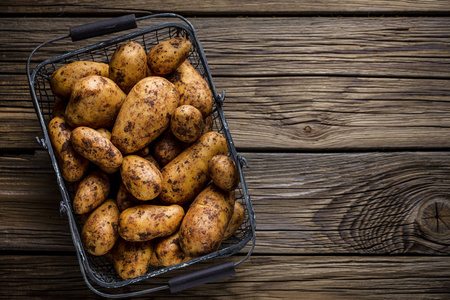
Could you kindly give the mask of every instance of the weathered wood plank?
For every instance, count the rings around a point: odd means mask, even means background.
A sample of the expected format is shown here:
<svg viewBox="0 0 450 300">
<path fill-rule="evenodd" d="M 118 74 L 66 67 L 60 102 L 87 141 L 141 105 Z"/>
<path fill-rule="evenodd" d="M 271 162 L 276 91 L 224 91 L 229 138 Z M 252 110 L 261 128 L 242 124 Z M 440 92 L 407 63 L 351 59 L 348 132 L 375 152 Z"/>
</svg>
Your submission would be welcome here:
<svg viewBox="0 0 450 300">
<path fill-rule="evenodd" d="M 215 299 L 291 299 L 300 297 L 310 299 L 442 299 L 450 297 L 450 257 L 378 257 L 288 256 L 256 256 L 236 268 L 236 275 L 217 282 L 204 285 L 174 294 L 166 290 L 135 299 L 146 299 L 150 296 L 154 299 L 163 299 L 179 297 L 194 299 L 206 295 Z M 84 283 L 75 256 L 29 256 L 5 255 L 1 257 L 0 273 L 2 277 L 2 287 L 0 294 L 4 299 L 21 299 L 25 297 L 36 299 L 58 298 L 71 299 L 99 299 Z M 140 290 L 165 284 L 172 274 L 168 274 L 132 286 L 124 291 Z M 105 290 L 110 293 L 125 290 Z"/>
<path fill-rule="evenodd" d="M 355 0 L 333 1 L 309 1 L 303 0 L 299 1 L 291 0 L 283 1 L 282 3 L 270 1 L 260 1 L 250 0 L 237 2 L 232 0 L 218 1 L 191 1 L 187 2 L 170 0 L 165 2 L 139 0 L 128 3 L 113 0 L 108 2 L 108 6 L 97 3 L 93 3 L 86 0 L 80 0 L 75 3 L 60 0 L 56 1 L 49 0 L 34 2 L 27 0 L 14 1 L 8 0 L 0 5 L 3 13 L 12 14 L 36 14 L 40 13 L 61 15 L 66 14 L 111 14 L 140 13 L 173 12 L 191 15 L 214 15 L 218 14 L 249 15 L 288 15 L 300 14 L 359 13 L 363 12 L 367 14 L 376 13 L 430 12 L 449 12 L 448 2 L 443 0 L 435 1 L 414 1 L 404 0 L 394 1 L 379 0 L 369 1 Z"/>
<path fill-rule="evenodd" d="M 383 76 L 398 77 L 450 77 L 450 38 L 447 34 L 450 30 L 450 17 L 438 18 L 243 18 L 191 18 L 205 50 L 213 75 L 240 76 L 309 75 Z M 2 53 L 2 72 L 24 73 L 25 61 L 32 49 L 42 42 L 67 33 L 69 27 L 91 22 L 100 19 L 68 18 L 49 19 L 45 18 L 2 18 L 0 22 L 0 30 L 6 43 L 0 44 L 0 53 Z M 49 58 L 69 50 L 72 42 L 68 41 L 58 48 L 38 53 L 36 59 Z M 158 23 L 154 21 L 144 21 L 141 29 Z M 89 41 L 78 45 L 84 45 L 94 43 Z M 106 40 L 105 36 L 96 40 Z"/>
<path fill-rule="evenodd" d="M 333 153 L 329 154 L 309 153 L 287 153 L 283 154 L 243 153 L 252 168 L 246 170 L 246 178 L 257 216 L 257 242 L 256 253 L 315 254 L 319 253 L 366 254 L 407 253 L 450 254 L 450 213 L 448 208 L 450 201 L 450 152 L 399 152 L 395 153 Z M 35 156 L 25 155 L 13 158 L 0 157 L 0 196 L 2 200 L 0 224 L 0 250 L 40 250 L 69 251 L 73 249 L 69 234 L 67 220 L 59 217 L 58 211 L 60 196 L 46 153 L 39 150 Z"/>
<path fill-rule="evenodd" d="M 294 77 L 240 78 L 216 77 L 215 83 L 218 90 L 226 90 L 227 96 L 224 108 L 236 146 L 241 149 L 263 150 L 301 150 L 362 149 L 434 149 L 450 147 L 450 87 L 449 80 L 426 79 L 406 79 L 326 77 Z M 0 150 L 11 149 L 35 149 L 39 147 L 34 138 L 42 135 L 27 87 L 26 77 L 15 75 L 0 75 L 0 120 Z"/>
</svg>

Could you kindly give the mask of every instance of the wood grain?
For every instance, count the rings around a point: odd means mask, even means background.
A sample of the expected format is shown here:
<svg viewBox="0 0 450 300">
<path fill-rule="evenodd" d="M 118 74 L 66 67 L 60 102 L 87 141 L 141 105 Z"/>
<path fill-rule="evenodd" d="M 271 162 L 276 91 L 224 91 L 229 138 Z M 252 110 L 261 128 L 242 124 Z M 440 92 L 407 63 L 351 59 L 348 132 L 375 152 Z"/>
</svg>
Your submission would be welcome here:
<svg viewBox="0 0 450 300">
<path fill-rule="evenodd" d="M 385 257 L 358 257 L 354 256 L 342 257 L 316 256 L 312 257 L 298 256 L 279 257 L 254 255 L 246 262 L 236 268 L 237 275 L 220 281 L 204 285 L 174 294 L 164 291 L 133 299 L 146 299 L 150 296 L 154 299 L 164 299 L 173 298 L 194 299 L 205 296 L 216 299 L 247 299 L 251 298 L 264 299 L 381 299 L 444 299 L 450 297 L 450 257 L 413 257 L 409 256 Z M 7 275 L 2 278 L 2 287 L 0 297 L 7 299 L 21 299 L 25 297 L 36 299 L 61 298 L 68 299 L 101 299 L 85 286 L 75 256 L 21 256 L 10 255 L 1 257 L 0 274 Z M 132 286 L 124 290 L 105 290 L 109 293 L 138 290 L 166 284 L 168 279 L 172 277 L 171 273 Z M 206 264 L 202 264 L 188 270 L 197 270 Z"/>
<path fill-rule="evenodd" d="M 190 1 L 186 2 L 169 0 L 164 2 L 139 0 L 128 3 L 114 0 L 108 2 L 108 6 L 98 4 L 83 0 L 72 3 L 60 0 L 45 0 L 38 3 L 24 0 L 16 1 L 7 0 L 0 5 L 3 13 L 12 14 L 58 14 L 87 14 L 138 13 L 175 12 L 190 15 L 214 15 L 218 14 L 237 15 L 292 15 L 296 14 L 363 13 L 367 15 L 377 13 L 432 12 L 449 12 L 448 2 L 443 0 L 435 1 L 415 1 L 405 0 L 393 1 L 379 0 L 369 1 L 355 0 L 333 1 L 302 1 L 289 0 L 281 2 L 248 0 L 237 2 L 232 0 L 218 1 Z"/>
<path fill-rule="evenodd" d="M 244 77 L 248 76 L 317 75 L 405 77 L 450 78 L 450 38 L 448 34 L 450 30 L 450 17 L 438 18 L 363 18 L 326 18 L 191 18 L 206 54 L 213 76 L 233 76 Z M 5 57 L 1 60 L 3 72 L 23 74 L 26 59 L 34 47 L 47 40 L 68 33 L 69 27 L 100 20 L 100 18 L 57 18 L 53 19 L 41 18 L 2 18 L 0 22 L 0 29 L 3 33 L 3 39 L 9 43 L 0 43 L 0 53 Z M 65 41 L 61 46 L 37 53 L 36 59 L 50 58 L 74 48 L 69 41 Z M 146 20 L 139 24 L 141 29 L 160 23 Z M 79 43 L 75 45 L 88 45 L 108 38 L 104 37 Z"/>
<path fill-rule="evenodd" d="M 398 254 L 405 253 L 450 255 L 450 230 L 435 231 L 433 226 L 439 222 L 442 226 L 449 226 L 444 205 L 450 203 L 450 154 L 446 152 L 417 152 L 375 153 L 243 153 L 252 168 L 246 170 L 246 178 L 257 216 L 257 246 L 254 253 L 265 254 L 315 254 L 319 253 L 364 254 Z M 58 215 L 60 196 L 46 153 L 39 150 L 35 156 L 0 157 L 0 194 L 2 198 L 0 225 L 0 250 L 34 250 L 73 251 L 66 218 Z M 442 217 L 424 220 L 428 205 L 434 207 L 436 202 Z"/>
</svg>

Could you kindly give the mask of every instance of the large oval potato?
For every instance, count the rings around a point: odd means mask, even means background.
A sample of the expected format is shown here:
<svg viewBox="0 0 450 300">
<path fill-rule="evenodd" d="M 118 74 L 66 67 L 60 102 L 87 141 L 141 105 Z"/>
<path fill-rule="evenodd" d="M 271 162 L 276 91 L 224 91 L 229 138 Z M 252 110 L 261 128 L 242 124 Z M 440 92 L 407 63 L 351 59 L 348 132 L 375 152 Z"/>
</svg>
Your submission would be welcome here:
<svg viewBox="0 0 450 300">
<path fill-rule="evenodd" d="M 182 205 L 193 200 L 208 182 L 210 178 L 208 170 L 209 163 L 213 156 L 220 154 L 226 154 L 228 150 L 226 140 L 222 135 L 216 132 L 209 132 L 201 136 L 198 141 L 185 150 L 169 163 L 161 170 L 163 177 L 162 190 L 159 197 L 164 204 L 177 204 Z"/>
<path fill-rule="evenodd" d="M 124 157 L 120 170 L 122 180 L 128 191 L 135 197 L 140 200 L 151 200 L 157 197 L 161 191 L 162 187 L 161 185 L 162 181 L 162 174 L 154 164 L 142 157 L 135 155 L 129 155 Z"/>
<path fill-rule="evenodd" d="M 169 125 L 171 116 L 179 104 L 179 95 L 175 87 L 168 81 L 162 77 L 152 76 L 143 79 L 136 84 L 130 92 L 120 110 L 113 128 L 111 141 L 123 154 L 127 154 L 135 152 L 145 147 L 158 137 Z"/>
<path fill-rule="evenodd" d="M 166 75 L 172 72 L 178 68 L 186 59 L 188 57 L 191 46 L 190 41 L 183 37 L 175 37 L 160 43 L 154 47 L 150 50 L 147 56 L 147 63 L 153 75 Z"/>
<path fill-rule="evenodd" d="M 188 143 L 192 143 L 196 141 L 202 135 L 203 123 L 203 119 L 202 115 L 200 111 L 194 107 L 190 105 L 182 105 L 177 108 L 174 112 L 171 118 L 170 127 L 174 136 L 183 142 Z"/>
<path fill-rule="evenodd" d="M 229 222 L 233 214 L 234 204 L 234 200 L 229 192 L 224 192 L 213 184 L 210 184 L 199 194 L 190 206 L 188 211 L 185 216 L 180 227 L 179 244 L 184 253 L 189 256 L 194 257 L 210 253 L 215 251 L 219 248 Z"/>
<path fill-rule="evenodd" d="M 133 41 L 128 41 L 128 42 L 121 44 L 114 52 L 109 64 L 109 76 L 127 95 L 134 85 L 146 76 L 147 70 L 147 62 L 146 53 L 142 46 L 138 43 Z"/>
<path fill-rule="evenodd" d="M 209 164 L 209 173 L 214 184 L 218 187 L 225 191 L 231 191 L 237 188 L 239 181 L 239 176 L 237 168 L 235 162 L 229 157 L 225 155 L 215 155 L 211 160 Z"/>
<path fill-rule="evenodd" d="M 170 235 L 177 231 L 185 214 L 183 208 L 178 205 L 163 206 L 155 205 L 138 205 L 127 209 L 120 214 L 118 231 L 121 237 L 127 241 L 138 242 L 148 241 L 158 237 L 161 237 Z"/>
<path fill-rule="evenodd" d="M 90 212 L 97 207 L 106 200 L 109 194 L 110 190 L 110 182 L 108 176 L 101 172 L 95 171 L 86 176 L 80 183 L 77 189 L 73 202 L 73 209 L 76 214 L 84 214 Z"/>
<path fill-rule="evenodd" d="M 69 99 L 75 82 L 84 77 L 91 75 L 96 75 L 108 77 L 109 73 L 109 68 L 108 64 L 88 61 L 76 61 L 68 64 L 58 69 L 51 75 L 50 79 L 50 83 L 51 89 L 54 95 L 61 98 L 65 99 Z"/>
<path fill-rule="evenodd" d="M 109 168 L 118 168 L 122 163 L 123 157 L 120 151 L 105 137 L 99 132 L 91 128 L 82 126 L 74 129 L 71 136 L 70 140 L 75 150 L 90 161 L 102 167 Z"/>
<path fill-rule="evenodd" d="M 119 238 L 111 252 L 111 256 L 114 268 L 118 275 L 125 280 L 135 278 L 143 275 L 147 273 L 153 251 L 153 244 L 151 241 L 147 242 L 129 242 Z"/>
<path fill-rule="evenodd" d="M 118 232 L 117 232 L 119 216 L 119 211 L 116 204 L 113 199 L 108 199 L 91 213 L 83 226 L 81 234 L 81 240 L 84 247 L 87 252 L 93 255 L 98 256 L 104 255 L 110 251 L 113 247 L 118 238 Z"/>
<path fill-rule="evenodd" d="M 213 101 L 211 91 L 207 83 L 204 79 L 190 63 L 186 60 L 173 72 L 167 76 L 168 80 L 173 83 L 179 92 L 180 96 L 180 105 L 191 105 L 197 108 L 202 114 L 203 118 L 205 118 L 211 114 Z"/>
<path fill-rule="evenodd" d="M 189 146 L 187 145 L 175 137 L 172 132 L 170 128 L 158 137 L 154 144 L 154 155 L 157 161 L 163 166 L 167 164 L 175 158 L 179 154 L 185 149 Z"/>
<path fill-rule="evenodd" d="M 64 179 L 69 182 L 76 182 L 81 180 L 86 174 L 88 170 L 89 161 L 78 153 L 73 147 L 70 141 L 72 130 L 62 117 L 55 117 L 50 121 L 48 131 L 49 129 L 49 136 L 61 170 L 61 173 Z"/>
<path fill-rule="evenodd" d="M 68 103 L 65 112 L 65 116 L 67 123 L 73 127 L 86 126 L 93 128 L 108 127 L 113 126 L 117 115 L 122 105 L 126 98 L 126 94 L 119 88 L 119 86 L 110 79 L 106 77 L 95 75 L 91 75 L 80 79 L 75 83 Z"/>
<path fill-rule="evenodd" d="M 235 201 L 234 206 L 233 214 L 227 227 L 223 237 L 223 240 L 225 240 L 232 236 L 242 224 L 244 222 L 245 218 L 245 212 L 243 206 L 239 202 Z"/>
<path fill-rule="evenodd" d="M 155 242 L 153 263 L 159 266 L 163 266 L 167 267 L 175 265 L 183 262 L 190 259 L 190 257 L 186 256 L 182 250 L 179 244 L 179 230 L 173 234 L 167 237 L 160 238 Z M 156 258 L 157 262 L 154 261 Z"/>
</svg>

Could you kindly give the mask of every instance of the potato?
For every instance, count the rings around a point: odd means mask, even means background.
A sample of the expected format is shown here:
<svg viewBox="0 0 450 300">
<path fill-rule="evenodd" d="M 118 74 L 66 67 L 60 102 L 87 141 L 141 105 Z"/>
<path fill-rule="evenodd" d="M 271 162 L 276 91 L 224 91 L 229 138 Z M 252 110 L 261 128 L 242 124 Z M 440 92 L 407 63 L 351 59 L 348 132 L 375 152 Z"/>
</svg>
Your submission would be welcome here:
<svg viewBox="0 0 450 300">
<path fill-rule="evenodd" d="M 180 227 L 179 242 L 181 248 L 186 255 L 194 257 L 210 253 L 216 251 L 219 247 L 222 241 L 229 222 L 233 214 L 234 204 L 234 200 L 229 192 L 224 192 L 213 184 L 210 184 L 195 198 L 184 218 Z"/>
<path fill-rule="evenodd" d="M 111 139 L 111 132 L 104 128 L 100 128 L 95 130 L 103 135 L 102 136 L 109 140 Z M 99 166 L 100 169 L 104 172 L 108 174 L 112 174 L 116 173 L 119 169 L 119 167 L 115 167 L 111 168 Z"/>
<path fill-rule="evenodd" d="M 146 274 L 147 273 L 153 251 L 153 244 L 151 241 L 147 242 L 129 242 L 119 238 L 111 252 L 111 256 L 114 268 L 117 273 L 122 279 L 126 280 L 138 277 Z"/>
<path fill-rule="evenodd" d="M 73 147 L 70 141 L 72 130 L 66 123 L 63 117 L 55 117 L 50 121 L 48 131 L 49 129 L 49 135 L 61 172 L 64 179 L 69 182 L 78 182 L 85 176 L 88 170 L 89 161 L 78 153 Z"/>
<path fill-rule="evenodd" d="M 211 114 L 213 101 L 211 91 L 207 83 L 204 79 L 190 63 L 186 60 L 173 72 L 167 76 L 168 80 L 173 83 L 179 92 L 180 96 L 180 105 L 191 105 L 197 108 L 201 112 L 203 117 L 205 118 Z"/>
<path fill-rule="evenodd" d="M 213 131 L 214 124 L 214 120 L 212 115 L 210 115 L 203 119 L 202 135 L 208 132 Z"/>
<path fill-rule="evenodd" d="M 161 172 L 163 176 L 162 189 L 159 197 L 164 204 L 177 204 L 182 205 L 193 200 L 208 182 L 210 178 L 208 170 L 208 165 L 213 156 L 220 154 L 226 154 L 228 150 L 226 140 L 222 135 L 216 132 L 209 132 L 204 135 L 195 143 L 185 150 L 163 168 Z"/>
<path fill-rule="evenodd" d="M 78 79 L 91 75 L 96 75 L 108 77 L 109 71 L 109 67 L 107 64 L 88 61 L 76 61 L 68 64 L 58 69 L 51 75 L 50 79 L 50 83 L 51 89 L 54 95 L 61 98 L 65 99 L 69 99 L 72 91 L 73 86 Z"/>
<path fill-rule="evenodd" d="M 154 146 L 154 155 L 157 161 L 162 165 L 166 165 L 185 149 L 187 148 L 187 145 L 175 137 L 172 132 L 170 128 L 169 128 L 155 141 Z"/>
<path fill-rule="evenodd" d="M 132 87 L 143 78 L 146 77 L 147 69 L 146 53 L 142 46 L 138 43 L 133 41 L 128 41 L 128 42 L 121 44 L 114 52 L 109 63 L 109 76 L 124 92 L 128 94 Z"/>
<path fill-rule="evenodd" d="M 113 199 L 108 199 L 91 213 L 83 226 L 81 234 L 81 240 L 84 247 L 87 252 L 93 255 L 98 256 L 104 255 L 112 249 L 118 237 L 118 232 L 117 232 L 119 216 L 119 211 L 116 204 Z"/>
<path fill-rule="evenodd" d="M 102 136 L 109 140 L 111 139 L 111 132 L 108 130 L 104 128 L 95 129 L 98 130 L 96 131 L 102 134 Z"/>
<path fill-rule="evenodd" d="M 121 237 L 127 241 L 138 242 L 148 241 L 158 237 L 162 237 L 170 235 L 177 231 L 184 216 L 184 211 L 182 207 L 178 205 L 163 206 L 153 205 L 139 205 L 127 209 L 120 214 L 118 231 Z"/>
<path fill-rule="evenodd" d="M 128 95 L 118 115 L 112 131 L 112 136 L 111 141 L 123 154 L 127 154 L 135 152 L 150 144 L 154 140 L 169 126 L 171 116 L 179 104 L 179 95 L 173 84 L 161 77 L 152 76 L 144 78 L 135 85 Z"/>
<path fill-rule="evenodd" d="M 117 115 L 122 105 L 126 98 L 126 94 L 120 89 L 118 85 L 108 78 L 96 75 L 91 75 L 80 79 L 75 83 L 68 103 L 65 112 L 65 116 L 67 123 L 73 127 L 86 126 L 93 128 L 108 127 L 113 126 Z"/>
<path fill-rule="evenodd" d="M 101 172 L 95 171 L 85 177 L 81 182 L 76 192 L 73 202 L 73 209 L 76 214 L 84 214 L 90 212 L 97 207 L 106 200 L 109 194 L 110 190 L 110 184 L 108 176 Z"/>
<path fill-rule="evenodd" d="M 215 155 L 211 160 L 209 164 L 209 173 L 214 184 L 218 187 L 225 191 L 231 191 L 237 188 L 239 181 L 239 176 L 237 168 L 235 162 L 231 158 L 224 155 Z"/>
<path fill-rule="evenodd" d="M 75 150 L 90 161 L 101 167 L 110 168 L 118 168 L 122 163 L 123 157 L 120 151 L 106 138 L 102 134 L 91 128 L 82 126 L 73 130 L 70 140 Z"/>
<path fill-rule="evenodd" d="M 167 237 L 162 238 L 158 239 L 155 243 L 153 255 L 154 255 L 153 262 L 158 266 L 163 266 L 167 267 L 175 265 L 183 262 L 189 259 L 181 249 L 179 243 L 179 230 L 173 234 Z M 158 261 L 155 263 L 155 258 Z"/>
<path fill-rule="evenodd" d="M 191 46 L 190 41 L 183 37 L 176 37 L 160 43 L 151 49 L 147 56 L 147 63 L 153 75 L 166 75 L 172 72 L 178 68 L 186 59 L 188 57 Z"/>
<path fill-rule="evenodd" d="M 161 167 L 157 160 L 151 155 L 149 154 L 144 157 L 142 158 L 144 158 L 150 162 L 155 165 L 156 168 L 160 171 L 161 171 Z"/>
<path fill-rule="evenodd" d="M 151 200 L 157 197 L 161 191 L 162 175 L 161 173 L 155 165 L 149 161 L 137 155 L 129 155 L 124 157 L 120 170 L 122 180 L 128 191 L 135 197 L 140 200 Z"/>
<path fill-rule="evenodd" d="M 65 110 L 67 106 L 68 102 L 68 100 L 63 99 L 57 96 L 53 105 L 52 112 L 52 118 L 57 117 L 63 117 L 64 119 Z"/>
<path fill-rule="evenodd" d="M 121 212 L 125 210 L 130 207 L 137 205 L 138 199 L 137 199 L 128 191 L 123 183 L 121 183 L 117 195 L 116 200 L 119 211 Z"/>
<path fill-rule="evenodd" d="M 245 214 L 243 206 L 239 203 L 240 202 L 235 201 L 233 214 L 224 234 L 223 239 L 224 240 L 225 240 L 232 236 L 240 226 L 241 226 L 245 219 Z"/>
<path fill-rule="evenodd" d="M 186 143 L 192 143 L 196 141 L 202 135 L 203 123 L 203 119 L 202 115 L 199 110 L 194 107 L 190 105 L 183 105 L 178 107 L 172 115 L 170 125 L 172 132 L 176 138 Z"/>
<path fill-rule="evenodd" d="M 138 151 L 134 153 L 133 154 L 143 157 L 144 157 L 150 154 L 150 146 L 147 146 Z"/>
</svg>

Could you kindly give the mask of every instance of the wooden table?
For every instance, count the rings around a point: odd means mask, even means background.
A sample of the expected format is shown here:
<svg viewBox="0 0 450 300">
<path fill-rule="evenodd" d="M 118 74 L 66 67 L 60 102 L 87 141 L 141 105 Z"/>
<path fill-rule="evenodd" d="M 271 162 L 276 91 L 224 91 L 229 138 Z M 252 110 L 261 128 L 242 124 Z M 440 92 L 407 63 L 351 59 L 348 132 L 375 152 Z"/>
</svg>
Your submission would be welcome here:
<svg viewBox="0 0 450 300">
<path fill-rule="evenodd" d="M 246 176 L 257 219 L 257 244 L 251 259 L 238 267 L 236 276 L 171 295 L 168 291 L 153 294 L 158 300 L 172 297 L 246 299 L 276 298 L 315 299 L 450 299 L 450 96 L 450 5 L 448 0 L 426 1 L 347 0 L 339 1 L 189 1 L 109 1 L 105 4 L 84 0 L 68 3 L 61 0 L 49 1 L 7 0 L 1 2 L 0 73 L 0 266 L 2 299 L 97 299 L 82 280 L 69 231 L 67 219 L 58 215 L 60 196 L 47 153 L 36 142 L 34 137 L 42 135 L 30 98 L 25 71 L 26 59 L 33 48 L 43 41 L 67 33 L 69 27 L 129 13 L 176 12 L 188 17 L 195 27 L 205 50 L 217 88 L 228 92 L 224 108 L 238 151 L 250 162 Z M 42 56 L 53 57 L 57 53 L 47 49 Z M 135 289 L 150 287 L 154 281 L 147 281 Z M 155 282 L 165 282 L 171 276 L 164 276 Z M 244 251 L 232 260 L 242 258 Z"/>
</svg>

